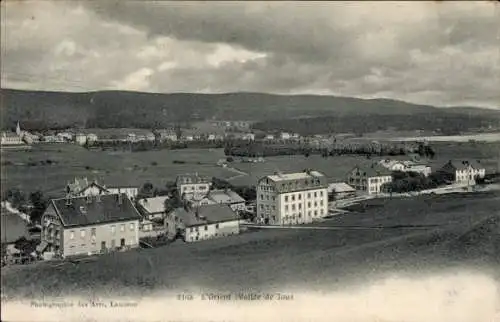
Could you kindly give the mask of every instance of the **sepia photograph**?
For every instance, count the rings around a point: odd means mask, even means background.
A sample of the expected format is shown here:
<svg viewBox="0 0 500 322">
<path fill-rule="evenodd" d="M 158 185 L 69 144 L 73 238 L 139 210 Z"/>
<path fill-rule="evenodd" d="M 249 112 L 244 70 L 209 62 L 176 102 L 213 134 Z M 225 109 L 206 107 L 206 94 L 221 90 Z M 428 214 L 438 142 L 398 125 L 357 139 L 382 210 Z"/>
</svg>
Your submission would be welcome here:
<svg viewBox="0 0 500 322">
<path fill-rule="evenodd" d="M 1 2 L 1 150 L 1 322 L 111 321 L 172 322 L 308 321 L 319 322 L 500 322 L 500 1 L 225 1 L 7 0 Z"/>
</svg>

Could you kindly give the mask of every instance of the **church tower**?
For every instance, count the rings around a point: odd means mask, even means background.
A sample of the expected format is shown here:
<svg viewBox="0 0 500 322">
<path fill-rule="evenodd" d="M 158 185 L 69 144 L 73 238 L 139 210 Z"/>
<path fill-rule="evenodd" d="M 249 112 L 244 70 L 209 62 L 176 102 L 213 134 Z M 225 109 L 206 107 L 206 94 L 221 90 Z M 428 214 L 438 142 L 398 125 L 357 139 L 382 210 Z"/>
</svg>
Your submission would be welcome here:
<svg viewBox="0 0 500 322">
<path fill-rule="evenodd" d="M 21 131 L 20 124 L 18 120 L 16 128 L 16 133 L 19 137 L 20 136 L 22 132 Z"/>
</svg>

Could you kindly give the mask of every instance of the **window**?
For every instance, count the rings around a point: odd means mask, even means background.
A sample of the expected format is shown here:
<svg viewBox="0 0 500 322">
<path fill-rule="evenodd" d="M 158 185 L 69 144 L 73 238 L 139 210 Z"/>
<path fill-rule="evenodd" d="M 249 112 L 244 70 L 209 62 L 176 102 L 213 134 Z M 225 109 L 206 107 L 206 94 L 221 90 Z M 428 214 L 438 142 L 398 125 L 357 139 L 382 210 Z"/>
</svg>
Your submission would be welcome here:
<svg viewBox="0 0 500 322">
<path fill-rule="evenodd" d="M 70 239 L 73 240 L 74 238 L 74 231 L 70 231 Z"/>
<path fill-rule="evenodd" d="M 314 211 L 314 216 L 317 216 L 317 210 Z"/>
<path fill-rule="evenodd" d="M 135 224 L 134 223 L 130 223 L 130 229 L 132 232 L 135 228 Z"/>
<path fill-rule="evenodd" d="M 310 199 L 311 197 L 311 193 L 308 193 L 307 198 Z"/>
<path fill-rule="evenodd" d="M 96 228 L 91 228 L 91 236 L 94 237 L 96 236 Z"/>
<path fill-rule="evenodd" d="M 219 229 L 219 224 L 216 224 L 215 227 L 217 229 Z"/>
<path fill-rule="evenodd" d="M 289 201 L 289 197 L 287 196 L 285 196 L 285 202 L 288 202 Z"/>
<path fill-rule="evenodd" d="M 317 202 L 315 200 L 314 205 L 314 207 L 317 207 Z"/>
<path fill-rule="evenodd" d="M 285 211 L 288 211 L 289 208 L 288 205 L 285 205 Z"/>
<path fill-rule="evenodd" d="M 209 230 L 208 229 L 207 225 L 205 225 L 204 228 L 205 231 Z"/>
<path fill-rule="evenodd" d="M 298 200 L 301 200 L 301 194 L 298 194 Z"/>
<path fill-rule="evenodd" d="M 273 204 L 272 206 L 272 210 L 275 210 L 276 208 Z"/>
<path fill-rule="evenodd" d="M 114 239 L 112 240 L 111 241 L 111 248 L 115 248 L 116 247 L 116 243 Z"/>
<path fill-rule="evenodd" d="M 321 215 L 325 214 L 324 213 L 324 210 L 322 208 L 320 211 Z"/>
<path fill-rule="evenodd" d="M 80 232 L 80 234 L 82 239 L 85 238 L 85 234 L 86 232 L 83 228 Z"/>
<path fill-rule="evenodd" d="M 320 195 L 322 198 L 323 194 L 323 191 L 320 191 Z"/>
<path fill-rule="evenodd" d="M 116 228 L 113 224 L 111 227 L 111 233 L 114 234 L 115 234 L 115 228 Z"/>
<path fill-rule="evenodd" d="M 125 246 L 125 240 L 126 239 L 122 238 L 120 240 L 120 246 L 123 247 Z"/>
<path fill-rule="evenodd" d="M 302 208 L 302 204 L 298 204 L 298 209 L 301 210 Z"/>
<path fill-rule="evenodd" d="M 323 200 L 320 200 L 320 206 L 323 206 Z"/>
<path fill-rule="evenodd" d="M 291 198 L 292 201 L 295 201 L 295 195 L 292 195 Z"/>
<path fill-rule="evenodd" d="M 312 207 L 311 206 L 311 202 L 308 202 L 308 208 Z"/>
<path fill-rule="evenodd" d="M 314 192 L 314 196 L 316 199 L 317 195 L 317 192 Z"/>
<path fill-rule="evenodd" d="M 199 232 L 199 227 L 195 227 L 195 231 L 198 232 Z"/>
<path fill-rule="evenodd" d="M 295 211 L 296 207 L 295 208 L 295 204 L 292 204 L 292 211 Z"/>
<path fill-rule="evenodd" d="M 311 217 L 311 211 L 308 211 L 308 216 Z"/>
<path fill-rule="evenodd" d="M 125 224 L 121 224 L 120 229 L 121 232 L 124 232 L 125 230 Z"/>
<path fill-rule="evenodd" d="M 269 200 L 269 195 L 266 195 L 266 199 Z"/>
</svg>

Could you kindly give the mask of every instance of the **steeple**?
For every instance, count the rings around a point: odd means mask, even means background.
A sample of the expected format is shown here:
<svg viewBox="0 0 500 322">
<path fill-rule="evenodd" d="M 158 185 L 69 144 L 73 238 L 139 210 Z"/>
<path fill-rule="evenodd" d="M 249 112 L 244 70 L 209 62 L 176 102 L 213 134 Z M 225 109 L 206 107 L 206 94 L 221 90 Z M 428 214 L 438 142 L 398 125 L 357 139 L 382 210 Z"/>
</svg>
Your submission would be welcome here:
<svg viewBox="0 0 500 322">
<path fill-rule="evenodd" d="M 19 120 L 17 123 L 16 129 L 16 133 L 17 135 L 21 135 L 21 130 Z"/>
</svg>

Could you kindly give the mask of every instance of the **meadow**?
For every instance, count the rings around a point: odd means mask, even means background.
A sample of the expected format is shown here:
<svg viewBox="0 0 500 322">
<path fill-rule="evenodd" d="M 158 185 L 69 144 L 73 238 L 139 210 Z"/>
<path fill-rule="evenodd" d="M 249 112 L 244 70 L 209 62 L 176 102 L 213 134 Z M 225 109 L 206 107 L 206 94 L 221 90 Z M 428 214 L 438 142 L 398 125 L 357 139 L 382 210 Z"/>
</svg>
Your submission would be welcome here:
<svg viewBox="0 0 500 322">
<path fill-rule="evenodd" d="M 76 177 L 86 177 L 90 180 L 95 179 L 109 186 L 141 186 L 146 182 L 150 182 L 156 187 L 163 188 L 168 181 L 175 180 L 177 174 L 197 172 L 201 175 L 225 177 L 233 175 L 233 173 L 216 165 L 217 160 L 224 157 L 223 150 L 217 149 L 193 150 L 189 149 L 177 150 L 164 150 L 133 152 L 88 150 L 76 145 L 68 144 L 41 144 L 28 151 L 2 151 L 2 190 L 16 187 L 24 191 L 33 191 L 40 190 L 47 194 L 62 194 L 66 183 Z M 182 161 L 186 163 L 174 163 L 174 161 Z M 45 161 L 51 160 L 50 165 Z"/>
<path fill-rule="evenodd" d="M 229 180 L 234 186 L 255 185 L 259 178 L 279 171 L 283 172 L 302 171 L 308 167 L 325 173 L 330 182 L 344 181 L 347 172 L 356 165 L 369 166 L 383 157 L 368 158 L 361 156 L 339 156 L 324 158 L 318 155 L 305 156 L 301 155 L 269 157 L 263 163 L 247 163 L 235 162 L 229 165 L 248 175 L 243 175 L 231 170 L 217 166 L 215 162 L 225 157 L 223 149 L 189 149 L 144 151 L 136 152 L 87 150 L 79 146 L 70 144 L 39 144 L 28 151 L 2 150 L 2 189 L 17 188 L 28 192 L 40 190 L 49 195 L 62 194 L 65 184 L 76 177 L 87 177 L 91 180 L 95 179 L 109 186 L 123 185 L 128 186 L 141 186 L 146 182 L 151 182 L 155 187 L 163 188 L 168 181 L 173 181 L 178 174 L 198 172 L 200 175 L 211 176 Z M 434 169 L 439 168 L 449 160 L 480 160 L 488 172 L 498 171 L 500 151 L 500 143 L 438 142 L 430 144 L 436 153 L 434 160 L 422 160 Z M 408 159 L 404 155 L 393 158 Z M 173 163 L 179 160 L 186 163 Z"/>
</svg>

